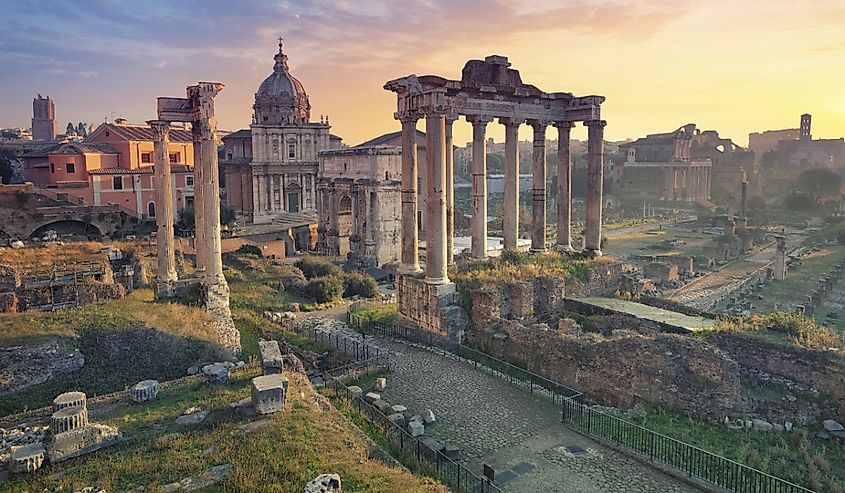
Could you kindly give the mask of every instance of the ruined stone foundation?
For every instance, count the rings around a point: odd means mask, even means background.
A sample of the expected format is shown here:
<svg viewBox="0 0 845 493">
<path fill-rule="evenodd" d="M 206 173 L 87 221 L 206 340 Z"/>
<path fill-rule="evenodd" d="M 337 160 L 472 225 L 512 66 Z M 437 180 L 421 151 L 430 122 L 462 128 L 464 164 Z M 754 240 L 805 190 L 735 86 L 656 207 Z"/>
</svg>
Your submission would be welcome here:
<svg viewBox="0 0 845 493">
<path fill-rule="evenodd" d="M 227 283 L 224 281 L 208 285 L 205 294 L 207 311 L 211 314 L 215 321 L 215 327 L 218 333 L 218 339 L 223 347 L 232 352 L 236 357 L 240 356 L 241 350 L 240 334 L 234 324 L 229 306 L 230 291 Z"/>
<path fill-rule="evenodd" d="M 412 275 L 400 275 L 396 281 L 397 293 L 397 302 L 400 318 L 400 322 L 421 328 L 431 332 L 453 344 L 458 343 L 462 340 L 467 322 L 467 317 L 462 308 L 458 305 L 459 299 L 455 284 L 450 282 L 446 284 L 426 284 L 423 278 Z"/>
</svg>

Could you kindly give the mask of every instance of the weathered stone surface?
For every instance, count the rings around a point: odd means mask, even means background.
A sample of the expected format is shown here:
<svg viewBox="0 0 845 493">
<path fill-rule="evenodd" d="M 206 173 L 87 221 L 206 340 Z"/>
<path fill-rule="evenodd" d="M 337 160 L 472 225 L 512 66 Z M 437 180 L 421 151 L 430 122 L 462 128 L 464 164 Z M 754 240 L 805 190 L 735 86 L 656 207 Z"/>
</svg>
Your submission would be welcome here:
<svg viewBox="0 0 845 493">
<path fill-rule="evenodd" d="M 210 381 L 220 383 L 226 383 L 229 379 L 231 369 L 236 366 L 230 362 L 221 362 L 219 363 L 215 363 L 203 366 L 202 372 Z"/>
<path fill-rule="evenodd" d="M 342 493 L 341 477 L 337 474 L 322 474 L 305 485 L 304 489 L 304 493 Z"/>
<path fill-rule="evenodd" d="M 405 423 L 405 418 L 403 414 L 399 413 L 395 413 L 387 416 L 387 419 L 393 423 L 399 426 L 403 426 Z"/>
<path fill-rule="evenodd" d="M 423 424 L 421 421 L 411 420 L 406 424 L 406 429 L 411 436 L 416 437 L 423 435 L 425 429 Z"/>
<path fill-rule="evenodd" d="M 87 425 L 86 427 L 52 435 L 49 441 L 45 443 L 48 453 L 50 462 L 54 463 L 73 458 L 113 445 L 118 442 L 121 438 L 117 428 L 97 423 Z"/>
<path fill-rule="evenodd" d="M 398 404 L 391 406 L 391 409 L 393 413 L 399 413 L 399 414 L 403 413 L 408 410 L 405 406 Z"/>
<path fill-rule="evenodd" d="M 767 421 L 755 418 L 756 419 L 752 419 L 753 429 L 764 432 L 768 432 L 773 430 L 773 425 Z"/>
<path fill-rule="evenodd" d="M 230 404 L 230 407 L 239 413 L 248 416 L 254 416 L 256 413 L 252 403 L 252 398 L 250 396 Z"/>
<path fill-rule="evenodd" d="M 260 340 L 259 345 L 262 361 L 262 368 L 265 375 L 280 373 L 283 373 L 284 367 L 284 359 L 277 341 L 273 340 Z"/>
<path fill-rule="evenodd" d="M 364 400 L 369 403 L 373 403 L 377 401 L 381 399 L 381 395 L 373 392 L 369 392 L 364 395 Z"/>
<path fill-rule="evenodd" d="M 51 420 L 51 434 L 56 435 L 73 430 L 81 429 L 88 425 L 88 415 L 87 408 L 83 405 L 75 405 L 77 406 L 64 407 L 53 413 Z"/>
<path fill-rule="evenodd" d="M 196 476 L 188 477 L 176 482 L 165 485 L 163 489 L 166 493 L 172 493 L 180 491 L 197 491 L 211 486 L 221 482 L 231 475 L 234 467 L 230 464 L 223 464 L 211 468 Z"/>
<path fill-rule="evenodd" d="M 283 411 L 288 390 L 289 380 L 280 374 L 271 374 L 253 378 L 251 386 L 251 397 L 253 406 L 256 412 L 260 414 L 268 414 Z"/>
<path fill-rule="evenodd" d="M 188 409 L 180 416 L 175 421 L 176 423 L 185 426 L 195 426 L 201 424 L 209 414 L 209 411 L 205 411 L 201 408 L 193 407 Z"/>
<path fill-rule="evenodd" d="M 434 414 L 432 410 L 428 409 L 425 409 L 422 414 L 422 418 L 424 422 L 424 424 L 428 425 L 432 424 L 436 422 L 436 419 Z"/>
<path fill-rule="evenodd" d="M 825 429 L 830 432 L 841 431 L 845 430 L 845 427 L 836 421 L 828 419 L 828 420 L 823 421 L 823 425 Z"/>
<path fill-rule="evenodd" d="M 374 384 L 374 389 L 378 392 L 384 391 L 387 385 L 387 383 L 386 378 L 377 378 Z"/>
<path fill-rule="evenodd" d="M 270 426 L 274 424 L 273 420 L 269 418 L 265 418 L 260 420 L 247 423 L 238 427 L 233 433 L 233 435 L 238 436 L 243 436 L 254 432 L 259 430 Z"/>
<path fill-rule="evenodd" d="M 130 390 L 130 394 L 133 400 L 138 403 L 154 400 L 156 397 L 160 389 L 160 383 L 156 380 L 144 380 L 134 385 Z"/>
<path fill-rule="evenodd" d="M 77 406 L 86 407 L 87 403 L 86 395 L 82 392 L 73 391 L 61 394 L 54 399 L 52 403 L 53 413 L 65 407 Z"/>
<path fill-rule="evenodd" d="M 362 397 L 363 393 L 363 390 L 358 386 L 349 386 L 348 389 L 349 393 L 352 398 L 358 398 Z"/>
<path fill-rule="evenodd" d="M 61 379 L 61 375 L 73 373 L 84 367 L 85 357 L 77 348 L 68 348 L 69 344 L 55 340 L 34 346 L 0 348 L 0 397 L 26 389 L 45 382 L 54 377 Z"/>
<path fill-rule="evenodd" d="M 30 473 L 40 468 L 44 461 L 46 456 L 46 450 L 41 442 L 27 445 L 12 447 L 10 461 L 10 469 L 12 473 Z"/>
<path fill-rule="evenodd" d="M 382 413 L 386 415 L 392 414 L 391 407 L 389 403 L 380 399 L 373 402 L 372 401 L 372 405 Z"/>
</svg>

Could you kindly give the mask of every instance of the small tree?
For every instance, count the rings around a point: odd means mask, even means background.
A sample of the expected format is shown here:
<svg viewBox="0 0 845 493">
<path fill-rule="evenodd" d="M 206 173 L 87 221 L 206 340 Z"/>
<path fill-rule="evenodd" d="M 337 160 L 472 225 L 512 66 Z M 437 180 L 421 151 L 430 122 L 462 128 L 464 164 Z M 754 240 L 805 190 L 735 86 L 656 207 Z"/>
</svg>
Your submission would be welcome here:
<svg viewBox="0 0 845 493">
<path fill-rule="evenodd" d="M 344 291 L 344 284 L 341 278 L 336 276 L 327 276 L 310 279 L 304 289 L 306 296 L 319 303 L 323 303 L 338 300 L 341 298 Z"/>
<path fill-rule="evenodd" d="M 343 295 L 345 297 L 359 296 L 367 298 L 374 298 L 379 296 L 380 292 L 377 284 L 374 278 L 366 274 L 351 272 L 353 273 L 347 273 L 344 278 L 345 284 L 345 289 Z"/>
<path fill-rule="evenodd" d="M 305 256 L 294 264 L 294 266 L 301 270 L 307 279 L 328 276 L 340 276 L 341 272 L 342 272 L 340 268 L 329 260 L 313 256 Z"/>
<path fill-rule="evenodd" d="M 799 176 L 795 185 L 795 189 L 803 193 L 814 202 L 819 205 L 823 204 L 831 200 L 838 200 L 842 197 L 843 182 L 842 177 L 837 173 L 827 168 L 814 168 L 803 171 Z"/>
</svg>

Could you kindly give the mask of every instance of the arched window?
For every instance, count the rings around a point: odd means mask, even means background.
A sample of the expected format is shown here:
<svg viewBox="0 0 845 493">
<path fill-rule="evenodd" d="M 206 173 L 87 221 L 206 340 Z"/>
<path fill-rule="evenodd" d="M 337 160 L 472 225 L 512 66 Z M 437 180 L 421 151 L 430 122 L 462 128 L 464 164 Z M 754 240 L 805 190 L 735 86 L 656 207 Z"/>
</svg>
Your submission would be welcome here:
<svg viewBox="0 0 845 493">
<path fill-rule="evenodd" d="M 156 212 L 155 203 L 153 202 L 149 202 L 148 205 L 148 217 L 151 218 L 155 218 L 156 216 Z"/>
</svg>

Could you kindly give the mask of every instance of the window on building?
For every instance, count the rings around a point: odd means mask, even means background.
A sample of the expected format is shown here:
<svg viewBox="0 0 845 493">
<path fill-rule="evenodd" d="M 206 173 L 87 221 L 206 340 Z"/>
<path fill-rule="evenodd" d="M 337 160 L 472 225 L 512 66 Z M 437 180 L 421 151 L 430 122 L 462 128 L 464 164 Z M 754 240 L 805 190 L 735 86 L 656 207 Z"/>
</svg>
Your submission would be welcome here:
<svg viewBox="0 0 845 493">
<path fill-rule="evenodd" d="M 75 172 L 75 164 L 73 163 L 67 163 L 66 166 L 66 172 L 70 174 L 76 173 Z"/>
<path fill-rule="evenodd" d="M 152 163 L 152 153 L 148 152 L 146 152 L 141 154 L 141 163 Z"/>
<path fill-rule="evenodd" d="M 186 185 L 187 187 L 191 187 L 194 186 L 194 177 L 190 175 L 186 176 Z"/>
<path fill-rule="evenodd" d="M 295 150 L 295 145 L 293 144 L 289 144 L 288 147 L 288 157 L 292 159 L 296 157 Z"/>
<path fill-rule="evenodd" d="M 170 163 L 179 163 L 180 161 L 180 153 L 170 153 L 169 156 Z"/>
<path fill-rule="evenodd" d="M 148 205 L 148 218 L 155 218 L 156 216 L 155 203 L 153 202 L 149 202 Z"/>
<path fill-rule="evenodd" d="M 123 190 L 123 185 L 122 176 L 116 176 L 114 177 L 113 178 L 113 189 L 116 190 Z"/>
<path fill-rule="evenodd" d="M 52 163 L 50 163 L 50 171 L 51 173 L 55 173 L 55 165 Z"/>
</svg>

